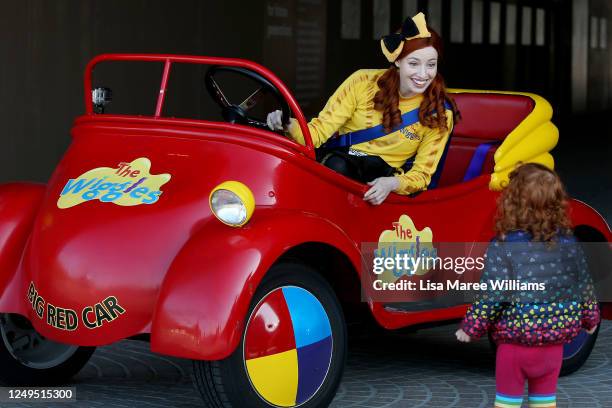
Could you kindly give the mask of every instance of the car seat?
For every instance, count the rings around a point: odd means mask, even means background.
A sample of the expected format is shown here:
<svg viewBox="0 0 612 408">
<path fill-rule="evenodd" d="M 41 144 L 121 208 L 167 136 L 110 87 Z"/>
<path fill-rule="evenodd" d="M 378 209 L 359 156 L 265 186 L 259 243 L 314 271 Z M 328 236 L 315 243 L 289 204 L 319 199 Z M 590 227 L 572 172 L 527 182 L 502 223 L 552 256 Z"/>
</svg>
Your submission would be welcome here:
<svg viewBox="0 0 612 408">
<path fill-rule="evenodd" d="M 455 125 L 437 169 L 429 188 L 447 186 L 470 180 L 480 175 L 493 173 L 494 165 L 494 154 L 497 148 L 510 133 L 531 113 L 535 106 L 535 102 L 527 96 L 521 95 L 486 93 L 465 93 L 452 93 L 462 117 L 460 121 Z"/>
</svg>

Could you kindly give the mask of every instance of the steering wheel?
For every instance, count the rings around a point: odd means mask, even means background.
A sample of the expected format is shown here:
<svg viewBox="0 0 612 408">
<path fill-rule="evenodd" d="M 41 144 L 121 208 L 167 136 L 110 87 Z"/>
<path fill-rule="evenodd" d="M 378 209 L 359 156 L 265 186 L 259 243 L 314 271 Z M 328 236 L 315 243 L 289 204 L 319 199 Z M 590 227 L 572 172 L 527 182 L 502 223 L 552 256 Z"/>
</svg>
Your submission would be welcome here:
<svg viewBox="0 0 612 408">
<path fill-rule="evenodd" d="M 250 116 L 248 112 L 255 106 L 265 94 L 270 93 L 279 105 L 282 112 L 283 123 L 287 123 L 291 114 L 289 106 L 278 89 L 270 82 L 262 76 L 257 73 L 241 67 L 219 66 L 211 66 L 207 71 L 205 75 L 205 82 L 206 88 L 212 98 L 222 109 L 221 113 L 226 122 L 248 125 L 267 130 L 270 130 L 266 122 Z M 253 80 L 260 86 L 253 93 L 239 104 L 234 104 L 229 101 L 215 79 L 215 75 L 219 72 L 228 72 L 235 73 Z"/>
</svg>

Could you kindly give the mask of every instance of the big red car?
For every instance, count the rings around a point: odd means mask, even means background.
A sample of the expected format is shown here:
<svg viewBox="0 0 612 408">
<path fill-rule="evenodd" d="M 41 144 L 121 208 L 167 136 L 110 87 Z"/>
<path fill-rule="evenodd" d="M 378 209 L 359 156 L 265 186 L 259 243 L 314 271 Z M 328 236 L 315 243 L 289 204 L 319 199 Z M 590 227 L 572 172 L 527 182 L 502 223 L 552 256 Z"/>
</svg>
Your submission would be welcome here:
<svg viewBox="0 0 612 408">
<path fill-rule="evenodd" d="M 149 338 L 152 352 L 194 360 L 195 382 L 207 404 L 217 407 L 326 406 L 333 398 L 343 373 L 347 338 L 346 321 L 371 315 L 380 327 L 391 329 L 462 318 L 467 305 L 414 310 L 404 304 L 361 299 L 362 243 L 380 241 L 385 234 L 395 234 L 402 241 L 439 242 L 488 242 L 491 238 L 495 200 L 517 162 L 537 162 L 553 167 L 550 151 L 557 143 L 558 131 L 551 121 L 552 108 L 543 98 L 529 94 L 477 91 L 453 91 L 464 119 L 454 129 L 447 155 L 439 164 L 439 186 L 412 197 L 391 194 L 381 206 L 371 206 L 361 198 L 368 187 L 336 173 L 317 162 L 304 116 L 288 88 L 272 73 L 254 62 L 236 59 L 188 56 L 115 54 L 98 56 L 87 66 L 84 84 L 85 114 L 75 119 L 71 144 L 47 184 L 9 183 L 0 186 L 0 382 L 17 385 L 65 383 L 85 365 L 95 348 L 130 338 Z M 154 115 L 145 116 L 104 113 L 104 90 L 97 89 L 92 103 L 92 71 L 98 63 L 137 61 L 163 66 Z M 165 117 L 164 105 L 175 66 L 182 64 L 211 65 L 205 80 L 211 98 L 219 104 L 226 122 Z M 250 115 L 258 91 L 241 103 L 231 101 L 215 78 L 221 72 L 247 77 L 259 84 L 260 91 L 273 96 L 285 114 L 296 117 L 307 141 L 305 147 L 267 128 L 265 122 Z M 584 202 L 571 201 L 572 219 L 577 236 L 584 241 L 610 241 L 612 235 L 604 219 Z M 585 337 L 566 347 L 566 368 L 577 369 L 588 357 L 597 336 Z M 603 304 L 604 316 L 610 317 L 610 304 Z"/>
</svg>

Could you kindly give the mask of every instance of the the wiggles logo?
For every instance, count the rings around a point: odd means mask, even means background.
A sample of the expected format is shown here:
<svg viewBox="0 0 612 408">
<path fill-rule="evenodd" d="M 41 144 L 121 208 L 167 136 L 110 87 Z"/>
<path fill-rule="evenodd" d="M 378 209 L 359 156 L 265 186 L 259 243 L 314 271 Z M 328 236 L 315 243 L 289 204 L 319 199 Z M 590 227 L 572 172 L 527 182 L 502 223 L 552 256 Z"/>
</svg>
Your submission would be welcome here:
<svg viewBox="0 0 612 408">
<path fill-rule="evenodd" d="M 398 221 L 392 223 L 393 230 L 384 230 L 379 237 L 378 246 L 374 254 L 375 257 L 387 257 L 392 258 L 406 254 L 412 258 L 436 256 L 436 250 L 433 245 L 433 232 L 428 226 L 419 231 L 412 220 L 408 215 L 402 214 Z M 393 269 L 387 269 L 380 275 L 380 279 L 385 282 L 394 282 L 406 274 L 406 271 L 399 272 Z M 410 271 L 410 275 L 424 275 L 430 270 L 420 266 L 414 270 Z"/>
<path fill-rule="evenodd" d="M 420 137 L 416 134 L 412 132 L 410 127 L 408 127 L 400 129 L 400 133 L 410 140 L 420 140 Z"/>
<path fill-rule="evenodd" d="M 170 180 L 171 174 L 162 174 L 154 175 L 150 174 L 151 162 L 146 158 L 138 158 L 131 162 L 120 162 L 116 168 L 102 167 L 89 170 L 77 178 L 68 180 L 60 194 L 57 204 L 58 208 L 67 208 L 75 206 L 84 202 L 96 199 L 102 202 L 110 202 L 123 206 L 131 206 L 143 204 L 152 204 L 158 201 L 162 193 L 161 186 Z"/>
</svg>

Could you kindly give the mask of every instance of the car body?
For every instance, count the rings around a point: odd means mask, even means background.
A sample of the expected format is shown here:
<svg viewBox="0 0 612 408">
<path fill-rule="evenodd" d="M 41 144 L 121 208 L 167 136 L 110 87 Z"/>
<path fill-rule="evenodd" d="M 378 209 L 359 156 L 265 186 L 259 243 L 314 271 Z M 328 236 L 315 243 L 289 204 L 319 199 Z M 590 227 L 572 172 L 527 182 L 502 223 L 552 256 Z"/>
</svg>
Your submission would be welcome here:
<svg viewBox="0 0 612 408">
<path fill-rule="evenodd" d="M 81 347 L 101 346 L 140 335 L 149 335 L 152 352 L 203 361 L 219 361 L 231 358 L 245 338 L 245 325 L 264 298 L 254 298 L 270 270 L 281 262 L 302 263 L 317 272 L 330 286 L 346 313 L 360 306 L 361 243 L 378 242 L 383 232 L 405 228 L 415 235 L 428 234 L 432 242 L 488 242 L 491 238 L 496 199 L 515 163 L 530 160 L 553 167 L 551 151 L 559 135 L 551 121 L 552 107 L 537 95 L 463 90 L 453 91 L 464 119 L 455 128 L 439 187 L 411 197 L 392 194 L 381 206 L 372 206 L 361 198 L 368 187 L 339 175 L 317 162 L 304 117 L 289 90 L 274 74 L 253 62 L 235 59 L 185 56 L 116 54 L 99 56 L 88 65 L 85 78 L 86 113 L 75 120 L 71 144 L 47 184 L 9 183 L 0 187 L 0 313 L 24 316 L 41 336 L 56 342 Z M 206 64 L 239 67 L 258 73 L 279 89 L 306 136 L 306 147 L 275 133 L 240 124 L 163 117 L 163 103 L 172 63 Z M 155 116 L 95 114 L 91 102 L 91 73 L 96 63 L 121 60 L 159 62 L 165 67 Z M 240 227 L 221 223 L 211 209 L 211 192 L 228 180 L 247 187 L 255 203 L 251 218 Z M 380 326 L 389 329 L 460 318 L 466 310 L 465 304 L 435 310 L 405 311 L 390 308 L 382 302 L 367 301 L 367 308 Z M 571 200 L 572 223 L 609 242 L 612 235 L 604 219 L 585 203 Z M 493 145 L 478 176 L 462 183 L 461 178 L 475 150 L 481 143 L 503 141 L 496 151 Z M 265 404 L 292 406 L 263 398 Z"/>
</svg>

